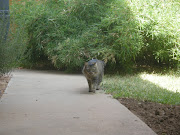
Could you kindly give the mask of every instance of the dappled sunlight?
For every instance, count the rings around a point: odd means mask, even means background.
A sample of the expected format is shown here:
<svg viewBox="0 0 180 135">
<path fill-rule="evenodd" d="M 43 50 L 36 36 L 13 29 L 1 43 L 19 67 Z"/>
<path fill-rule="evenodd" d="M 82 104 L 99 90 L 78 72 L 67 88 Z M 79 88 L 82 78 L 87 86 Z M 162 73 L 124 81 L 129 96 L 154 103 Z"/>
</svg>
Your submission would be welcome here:
<svg viewBox="0 0 180 135">
<path fill-rule="evenodd" d="M 114 98 L 133 98 L 141 100 L 148 101 L 156 102 L 166 104 L 180 104 L 180 84 L 177 82 L 180 82 L 180 78 L 175 75 L 171 75 L 165 74 L 167 75 L 154 74 L 150 74 L 143 72 L 145 73 L 141 73 L 132 75 L 124 75 L 126 76 L 118 75 L 113 75 L 111 76 L 105 75 L 104 81 L 103 83 L 107 93 L 111 93 L 112 94 Z"/>
<path fill-rule="evenodd" d="M 148 81 L 156 85 L 157 86 L 162 87 L 160 88 L 166 89 L 170 91 L 176 92 L 180 92 L 180 77 L 170 76 L 172 75 L 166 75 L 150 74 L 144 73 L 140 75 L 141 79 Z"/>
</svg>

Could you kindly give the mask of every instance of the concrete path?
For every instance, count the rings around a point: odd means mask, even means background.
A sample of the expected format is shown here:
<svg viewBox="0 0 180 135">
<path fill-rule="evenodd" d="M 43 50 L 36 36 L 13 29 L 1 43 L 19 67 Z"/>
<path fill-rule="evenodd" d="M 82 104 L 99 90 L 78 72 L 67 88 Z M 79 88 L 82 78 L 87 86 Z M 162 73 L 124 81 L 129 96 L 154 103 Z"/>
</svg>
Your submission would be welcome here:
<svg viewBox="0 0 180 135">
<path fill-rule="evenodd" d="M 97 94 L 93 94 L 88 92 L 88 86 L 85 78 L 81 75 L 71 75 L 63 74 L 59 72 L 49 71 L 16 70 L 18 71 L 13 72 L 13 76 L 5 93 L 0 100 L 0 135 L 155 135 L 155 133 L 144 123 L 116 100 L 111 98 L 111 96 L 98 92 Z"/>
</svg>

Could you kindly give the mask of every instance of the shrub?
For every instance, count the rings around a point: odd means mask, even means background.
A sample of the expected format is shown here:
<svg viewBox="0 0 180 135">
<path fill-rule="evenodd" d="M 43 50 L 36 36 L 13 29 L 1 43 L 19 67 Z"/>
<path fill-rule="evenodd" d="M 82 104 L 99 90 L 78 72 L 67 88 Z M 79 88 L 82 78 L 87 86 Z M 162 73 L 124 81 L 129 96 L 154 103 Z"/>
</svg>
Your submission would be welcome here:
<svg viewBox="0 0 180 135">
<path fill-rule="evenodd" d="M 16 66 L 19 61 L 19 59 L 23 53 L 20 52 L 23 52 L 22 46 L 21 37 L 23 33 L 16 33 L 16 31 L 13 26 L 14 26 L 12 19 L 11 17 L 10 19 L 11 25 L 9 28 L 9 17 L 2 15 L 0 19 L 0 53 L 0 75 L 2 75 L 9 72 Z"/>
<path fill-rule="evenodd" d="M 179 58 L 180 41 L 179 34 L 180 36 L 180 32 L 178 29 L 180 28 L 179 19 L 180 10 L 179 12 L 180 4 L 180 2 L 177 0 L 155 1 L 157 0 L 148 1 L 150 0 L 128 0 L 130 6 L 132 11 L 133 12 L 136 19 L 138 20 L 139 24 L 139 28 L 143 37 L 144 45 L 140 57 L 139 55 L 141 62 L 143 58 L 144 57 L 148 64 L 148 62 L 150 62 L 155 63 L 153 62 L 163 63 L 170 66 L 177 65 L 180 59 Z"/>
<path fill-rule="evenodd" d="M 59 1 L 55 0 L 51 1 L 30 1 L 26 0 L 20 8 L 19 4 L 14 4 L 14 12 L 17 6 L 19 10 L 13 15 L 16 19 L 16 24 L 20 25 L 23 20 L 24 31 L 27 33 L 24 36 L 27 43 L 27 47 L 24 59 L 27 65 L 33 66 L 42 63 L 46 64 L 50 62 L 58 69 L 71 70 L 80 70 L 84 62 L 93 58 L 103 59 L 107 64 L 108 71 L 118 69 L 127 70 L 131 69 L 133 64 L 140 61 L 147 64 L 156 62 L 163 63 L 170 65 L 177 65 L 179 61 L 179 31 L 176 30 L 179 28 L 177 16 L 176 12 L 178 12 L 179 3 L 174 1 L 170 3 L 166 2 L 157 2 L 154 0 L 150 1 L 134 0 L 106 0 L 102 1 L 98 0 L 75 0 L 71 1 L 63 0 Z M 169 18 L 165 18 L 168 14 Z"/>
<path fill-rule="evenodd" d="M 59 68 L 69 69 L 80 69 L 85 61 L 93 58 L 97 58 L 102 59 L 110 65 L 119 65 L 122 67 L 127 67 L 127 65 L 131 65 L 141 48 L 142 44 L 140 33 L 138 32 L 137 25 L 130 11 L 127 7 L 126 3 L 122 1 L 116 2 L 107 2 L 109 1 L 100 2 L 96 0 L 92 1 L 82 1 L 78 0 L 80 1 L 75 1 L 68 4 L 64 0 L 63 7 L 64 8 L 58 8 L 55 10 L 51 9 L 55 7 L 52 3 L 51 7 L 45 4 L 44 8 L 46 12 L 44 12 L 35 16 L 28 22 L 26 27 L 28 32 L 29 41 L 28 45 L 28 49 L 26 52 L 27 59 L 32 63 L 37 63 L 44 60 L 48 58 L 55 66 Z M 56 7 L 61 3 L 55 3 Z M 119 7 L 116 5 L 122 5 Z"/>
</svg>

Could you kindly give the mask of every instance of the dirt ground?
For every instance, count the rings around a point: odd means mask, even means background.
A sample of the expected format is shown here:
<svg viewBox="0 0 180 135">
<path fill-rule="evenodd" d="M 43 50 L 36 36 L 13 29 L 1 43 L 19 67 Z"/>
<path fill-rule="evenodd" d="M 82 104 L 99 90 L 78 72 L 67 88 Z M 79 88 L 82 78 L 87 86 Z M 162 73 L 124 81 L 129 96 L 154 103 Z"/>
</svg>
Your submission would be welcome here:
<svg viewBox="0 0 180 135">
<path fill-rule="evenodd" d="M 137 116 L 143 121 L 159 135 L 180 135 L 180 105 L 176 106 L 170 105 L 165 105 L 157 103 L 147 102 L 140 101 L 132 99 L 126 98 L 120 98 L 122 99 L 118 99 L 120 103 L 127 107 L 127 108 Z M 5 90 L 11 77 L 7 76 L 0 76 L 0 98 L 4 92 L 5 95 Z"/>
<path fill-rule="evenodd" d="M 132 112 L 137 116 L 143 121 L 153 130 L 159 135 L 180 135 L 180 105 L 166 105 L 157 103 L 147 102 L 140 101 L 132 99 L 122 98 L 123 99 L 119 99 L 119 102 L 125 106 Z"/>
<path fill-rule="evenodd" d="M 9 76 L 0 76 L 0 99 L 3 94 L 4 92 L 5 94 L 5 90 L 11 77 Z"/>
</svg>

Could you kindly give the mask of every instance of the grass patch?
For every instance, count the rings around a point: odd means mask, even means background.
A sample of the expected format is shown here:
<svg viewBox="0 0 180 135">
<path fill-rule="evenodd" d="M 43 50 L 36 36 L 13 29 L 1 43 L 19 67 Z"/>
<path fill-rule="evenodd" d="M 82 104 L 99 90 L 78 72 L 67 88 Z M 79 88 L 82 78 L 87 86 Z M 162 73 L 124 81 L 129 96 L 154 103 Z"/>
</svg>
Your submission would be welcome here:
<svg viewBox="0 0 180 135">
<path fill-rule="evenodd" d="M 162 75 L 158 74 L 138 73 L 140 74 L 132 75 L 127 75 L 123 76 L 119 75 L 106 75 L 104 81 L 104 86 L 106 90 L 106 92 L 112 94 L 114 98 L 134 98 L 140 100 L 156 102 L 166 104 L 171 104 L 176 105 L 180 104 L 180 86 L 179 81 L 180 83 L 180 77 L 175 75 Z"/>
</svg>

